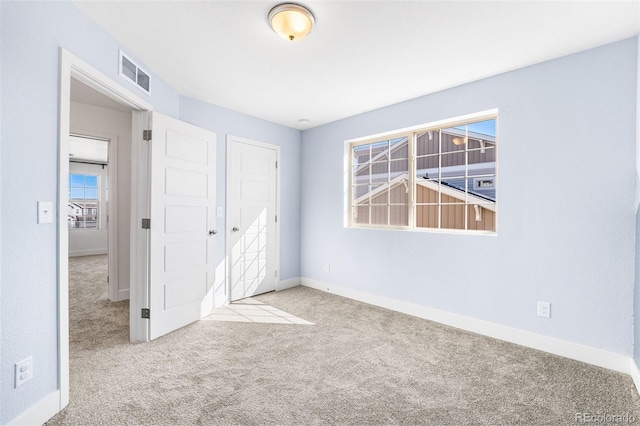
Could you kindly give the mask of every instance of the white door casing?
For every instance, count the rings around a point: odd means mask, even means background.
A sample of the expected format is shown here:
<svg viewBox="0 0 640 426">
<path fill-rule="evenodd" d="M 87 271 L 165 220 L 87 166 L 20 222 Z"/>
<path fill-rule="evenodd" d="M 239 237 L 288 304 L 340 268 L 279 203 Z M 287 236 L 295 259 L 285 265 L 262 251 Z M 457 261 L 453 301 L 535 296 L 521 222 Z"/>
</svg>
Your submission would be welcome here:
<svg viewBox="0 0 640 426">
<path fill-rule="evenodd" d="M 265 292 L 276 290 L 278 281 L 278 240 L 277 236 L 278 194 L 278 177 L 277 164 L 279 153 L 279 147 L 229 135 L 228 139 L 227 202 L 227 234 L 229 265 L 230 300 L 233 301 Z"/>
<path fill-rule="evenodd" d="M 151 111 L 153 106 L 122 87 L 111 79 L 65 49 L 60 48 L 59 92 L 58 137 L 58 153 L 57 242 L 57 253 L 58 262 L 57 275 L 58 285 L 57 320 L 58 342 L 58 390 L 53 401 L 44 412 L 38 411 L 38 418 L 27 423 L 42 423 L 69 404 L 69 326 L 68 245 L 68 223 L 67 219 L 69 160 L 70 111 L 71 77 L 75 78 L 95 90 L 136 111 Z M 130 316 L 132 340 L 142 340 L 137 325 L 141 323 L 138 317 Z M 132 162 L 132 172 L 136 173 L 138 169 L 136 163 Z M 137 302 L 133 297 L 130 306 L 136 306 Z"/>
<path fill-rule="evenodd" d="M 215 226 L 216 135 L 211 132 L 154 112 L 152 116 L 152 133 L 150 162 L 151 172 L 149 260 L 149 338 L 153 339 L 193 322 L 210 313 L 213 309 Z"/>
</svg>

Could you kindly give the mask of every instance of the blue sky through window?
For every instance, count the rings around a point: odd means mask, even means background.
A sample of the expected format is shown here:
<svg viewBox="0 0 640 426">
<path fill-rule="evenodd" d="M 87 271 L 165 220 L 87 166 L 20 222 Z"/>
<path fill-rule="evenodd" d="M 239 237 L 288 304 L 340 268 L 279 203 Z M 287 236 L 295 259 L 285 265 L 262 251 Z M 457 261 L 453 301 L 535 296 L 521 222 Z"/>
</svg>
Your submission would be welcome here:
<svg viewBox="0 0 640 426">
<path fill-rule="evenodd" d="M 97 189 L 98 187 L 98 176 L 94 175 L 85 175 L 85 187 L 88 188 L 93 188 Z"/>
<path fill-rule="evenodd" d="M 88 175 L 76 173 L 70 173 L 69 178 L 70 183 L 69 194 L 69 198 L 73 199 L 77 199 L 98 200 L 98 192 L 99 184 L 97 175 Z"/>
<path fill-rule="evenodd" d="M 488 120 L 472 123 L 470 123 L 467 125 L 469 133 L 470 132 L 478 133 L 495 137 L 496 135 L 496 119 L 490 119 L 492 120 Z M 454 127 L 460 130 L 465 130 L 465 126 Z"/>
<path fill-rule="evenodd" d="M 84 187 L 85 183 L 85 175 L 83 174 L 71 174 L 69 175 L 70 181 L 70 186 L 73 187 Z"/>
</svg>

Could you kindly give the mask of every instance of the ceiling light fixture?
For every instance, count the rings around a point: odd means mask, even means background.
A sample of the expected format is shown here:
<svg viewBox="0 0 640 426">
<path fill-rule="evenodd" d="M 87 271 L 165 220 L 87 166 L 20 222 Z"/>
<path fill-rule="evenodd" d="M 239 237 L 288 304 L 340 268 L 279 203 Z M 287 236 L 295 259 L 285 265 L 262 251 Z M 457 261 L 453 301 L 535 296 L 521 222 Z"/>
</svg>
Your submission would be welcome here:
<svg viewBox="0 0 640 426">
<path fill-rule="evenodd" d="M 315 19 L 310 10 L 300 5 L 292 3 L 284 3 L 278 5 L 271 9 L 268 15 L 268 20 L 269 24 L 274 31 L 283 38 L 290 41 L 299 41 L 309 34 L 312 30 L 315 24 Z"/>
</svg>

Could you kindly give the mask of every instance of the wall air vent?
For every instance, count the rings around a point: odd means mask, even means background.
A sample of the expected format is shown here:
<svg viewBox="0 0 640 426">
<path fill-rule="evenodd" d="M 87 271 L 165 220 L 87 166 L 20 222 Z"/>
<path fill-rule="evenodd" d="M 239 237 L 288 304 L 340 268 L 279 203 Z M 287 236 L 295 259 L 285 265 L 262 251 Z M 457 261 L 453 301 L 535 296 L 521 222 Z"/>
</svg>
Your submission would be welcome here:
<svg viewBox="0 0 640 426">
<path fill-rule="evenodd" d="M 145 93 L 150 94 L 150 78 L 148 73 L 144 71 L 120 50 L 119 71 L 120 75 L 134 84 L 140 89 L 144 91 Z"/>
</svg>

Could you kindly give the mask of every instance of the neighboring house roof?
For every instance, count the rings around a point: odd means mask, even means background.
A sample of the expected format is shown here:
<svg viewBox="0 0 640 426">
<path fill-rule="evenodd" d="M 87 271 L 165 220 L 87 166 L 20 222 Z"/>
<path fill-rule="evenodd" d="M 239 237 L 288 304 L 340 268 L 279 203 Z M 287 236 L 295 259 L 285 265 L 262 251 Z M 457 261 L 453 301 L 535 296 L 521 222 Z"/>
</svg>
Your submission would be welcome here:
<svg viewBox="0 0 640 426">
<path fill-rule="evenodd" d="M 464 190 L 448 184 L 444 182 L 440 186 L 437 181 L 423 179 L 418 179 L 415 183 L 435 191 L 439 191 L 444 194 L 462 201 L 466 201 L 470 204 L 478 204 L 491 211 L 496 212 L 495 201 L 491 199 L 469 191 L 465 192 Z M 384 191 L 388 188 L 393 188 L 401 184 L 408 185 L 408 174 L 404 173 L 393 179 L 388 183 L 383 184 L 372 191 L 357 198 L 354 203 L 358 204 L 363 203 L 372 197 L 376 196 Z"/>
<path fill-rule="evenodd" d="M 370 165 L 370 163 L 377 161 L 381 158 L 389 153 L 390 154 L 400 149 L 405 147 L 408 141 L 408 137 L 403 137 L 400 141 L 396 142 L 390 149 L 383 150 L 364 163 L 358 164 L 355 171 L 356 173 Z"/>
<path fill-rule="evenodd" d="M 440 186 L 437 181 L 423 179 L 415 181 L 417 184 L 442 193 L 449 196 L 465 201 L 465 192 L 464 190 L 442 181 Z M 467 191 L 466 199 L 469 204 L 480 204 L 482 207 L 495 212 L 495 201 L 487 197 L 475 193 L 471 191 Z"/>
</svg>

